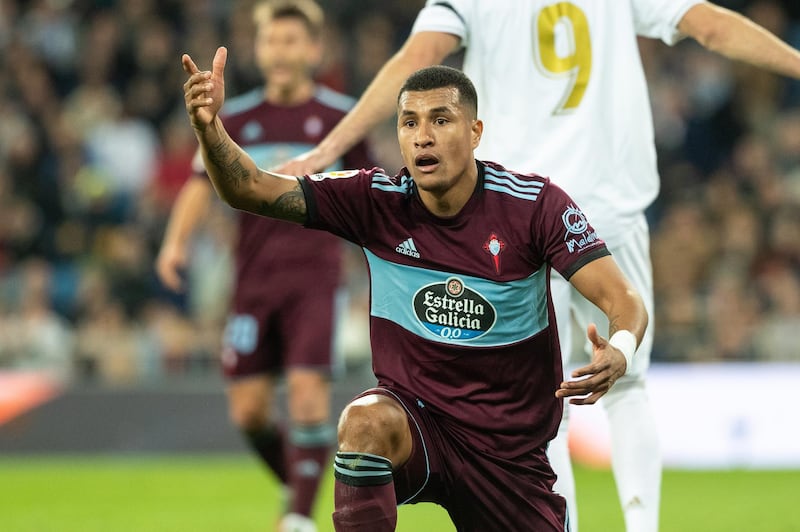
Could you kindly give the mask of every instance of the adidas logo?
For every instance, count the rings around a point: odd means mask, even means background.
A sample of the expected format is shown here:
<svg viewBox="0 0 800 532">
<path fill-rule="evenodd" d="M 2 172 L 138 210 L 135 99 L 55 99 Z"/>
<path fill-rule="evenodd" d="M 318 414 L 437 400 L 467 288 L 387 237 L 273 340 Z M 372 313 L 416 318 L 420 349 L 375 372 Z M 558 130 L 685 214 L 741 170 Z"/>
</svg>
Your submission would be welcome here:
<svg viewBox="0 0 800 532">
<path fill-rule="evenodd" d="M 420 255 L 415 246 L 412 238 L 408 238 L 408 239 L 400 243 L 395 249 L 398 253 L 415 258 L 419 259 Z"/>
</svg>

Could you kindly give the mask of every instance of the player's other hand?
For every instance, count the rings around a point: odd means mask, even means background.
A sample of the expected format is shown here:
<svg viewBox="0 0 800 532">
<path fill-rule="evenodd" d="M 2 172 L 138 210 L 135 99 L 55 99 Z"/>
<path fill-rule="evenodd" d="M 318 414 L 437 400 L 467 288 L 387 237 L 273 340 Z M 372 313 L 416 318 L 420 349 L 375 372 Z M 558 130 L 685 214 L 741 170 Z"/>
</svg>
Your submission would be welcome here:
<svg viewBox="0 0 800 532">
<path fill-rule="evenodd" d="M 334 161 L 329 159 L 318 147 L 316 147 L 284 163 L 273 170 L 277 173 L 286 175 L 297 176 L 302 176 L 311 174 L 321 172 L 330 166 Z"/>
<path fill-rule="evenodd" d="M 188 54 L 183 54 L 181 61 L 185 72 L 190 76 L 183 86 L 186 110 L 192 125 L 197 131 L 202 131 L 214 121 L 224 101 L 225 92 L 224 87 L 224 69 L 227 58 L 227 49 L 219 46 L 213 59 L 211 71 L 200 71 L 194 62 Z"/>
<path fill-rule="evenodd" d="M 185 248 L 177 245 L 165 244 L 161 249 L 156 260 L 156 272 L 160 280 L 166 287 L 175 292 L 181 292 L 184 288 L 183 278 L 181 273 L 185 268 L 187 264 L 187 254 Z"/>
<path fill-rule="evenodd" d="M 592 363 L 573 371 L 571 376 L 576 380 L 562 382 L 555 396 L 560 398 L 571 397 L 570 403 L 578 405 L 593 404 L 609 391 L 618 378 L 625 374 L 627 363 L 625 357 L 621 351 L 609 344 L 608 340 L 599 335 L 596 325 L 590 324 L 587 330 L 587 336 L 593 347 Z"/>
</svg>

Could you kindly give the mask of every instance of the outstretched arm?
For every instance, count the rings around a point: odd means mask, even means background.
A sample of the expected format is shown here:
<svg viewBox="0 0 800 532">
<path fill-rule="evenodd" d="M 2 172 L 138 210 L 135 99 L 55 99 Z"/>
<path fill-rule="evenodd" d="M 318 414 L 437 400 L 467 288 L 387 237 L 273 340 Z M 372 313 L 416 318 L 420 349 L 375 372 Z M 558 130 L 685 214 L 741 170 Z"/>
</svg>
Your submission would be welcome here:
<svg viewBox="0 0 800 532">
<path fill-rule="evenodd" d="M 571 277 L 570 281 L 580 293 L 604 312 L 608 319 L 609 325 L 608 335 L 610 340 L 600 336 L 595 325 L 590 325 L 587 334 L 593 346 L 593 354 L 591 363 L 574 371 L 571 377 L 583 379 L 564 382 L 556 393 L 557 397 L 573 397 L 570 402 L 574 404 L 593 404 L 608 391 L 617 379 L 626 373 L 630 361 L 644 334 L 648 321 L 648 316 L 642 299 L 624 275 L 611 256 L 606 256 L 586 264 Z"/>
<path fill-rule="evenodd" d="M 353 108 L 315 148 L 277 168 L 277 171 L 294 175 L 304 175 L 324 170 L 367 135 L 373 127 L 390 117 L 395 110 L 398 92 L 404 81 L 416 70 L 439 63 L 456 50 L 459 44 L 459 38 L 448 33 L 432 32 L 421 32 L 411 35 L 403 46 L 381 69 Z"/>
<path fill-rule="evenodd" d="M 678 26 L 680 32 L 695 39 L 708 50 L 718 53 L 731 59 L 741 61 L 789 77 L 800 79 L 800 51 L 796 50 L 767 30 L 744 16 L 735 12 L 708 2 L 705 2 L 694 6 L 687 11 Z"/>
<path fill-rule="evenodd" d="M 199 143 L 206 170 L 218 195 L 232 207 L 262 215 L 301 223 L 306 220 L 307 211 L 304 195 L 296 177 L 269 172 L 259 169 L 249 155 L 230 138 L 218 115 L 224 101 L 224 69 L 227 57 L 227 48 L 219 47 L 215 54 L 211 71 L 200 71 L 187 53 L 182 56 L 182 65 L 189 77 L 184 86 L 186 110 Z"/>
</svg>

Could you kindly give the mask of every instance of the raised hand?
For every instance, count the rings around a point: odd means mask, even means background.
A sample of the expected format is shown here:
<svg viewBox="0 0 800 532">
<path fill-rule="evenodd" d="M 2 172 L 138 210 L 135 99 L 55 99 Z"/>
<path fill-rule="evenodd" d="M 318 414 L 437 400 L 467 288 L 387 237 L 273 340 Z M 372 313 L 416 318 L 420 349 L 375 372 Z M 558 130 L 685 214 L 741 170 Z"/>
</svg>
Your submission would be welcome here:
<svg viewBox="0 0 800 532">
<path fill-rule="evenodd" d="M 184 93 L 186 109 L 193 127 L 197 130 L 202 131 L 214 121 L 223 104 L 225 95 L 224 84 L 224 69 L 227 58 L 227 49 L 219 46 L 213 59 L 211 71 L 200 71 L 194 62 L 188 54 L 183 54 L 182 59 L 183 70 L 190 76 L 184 85 Z"/>
<path fill-rule="evenodd" d="M 625 374 L 627 362 L 624 355 L 616 348 L 608 343 L 608 340 L 599 335 L 596 325 L 590 324 L 587 330 L 587 336 L 593 347 L 592 362 L 588 365 L 577 369 L 572 372 L 572 377 L 579 380 L 562 382 L 555 396 L 560 398 L 571 397 L 570 403 L 578 405 L 593 404 L 609 391 L 618 378 Z"/>
</svg>

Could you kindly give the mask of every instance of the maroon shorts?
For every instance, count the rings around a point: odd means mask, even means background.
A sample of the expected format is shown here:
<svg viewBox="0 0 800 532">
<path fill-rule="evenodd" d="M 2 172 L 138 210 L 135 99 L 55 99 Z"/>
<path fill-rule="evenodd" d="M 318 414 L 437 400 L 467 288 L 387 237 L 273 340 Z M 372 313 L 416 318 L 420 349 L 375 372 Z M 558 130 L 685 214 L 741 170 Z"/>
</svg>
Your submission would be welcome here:
<svg viewBox="0 0 800 532">
<path fill-rule="evenodd" d="M 222 366 L 228 379 L 259 374 L 280 373 L 289 368 L 308 368 L 330 373 L 333 365 L 333 339 L 340 292 L 335 284 L 311 282 L 307 283 L 272 283 L 268 291 L 262 286 L 258 286 L 258 296 L 248 293 L 240 286 L 224 332 L 222 347 Z"/>
<path fill-rule="evenodd" d="M 566 505 L 564 498 L 552 491 L 555 476 L 547 460 L 544 448 L 529 456 L 523 456 L 513 461 L 499 458 L 477 450 L 470 441 L 468 432 L 438 417 L 428 409 L 422 400 L 382 387 L 365 391 L 358 397 L 375 393 L 395 398 L 406 411 L 413 439 L 413 448 L 409 460 L 393 474 L 398 505 L 407 503 L 428 502 L 437 503 L 447 510 L 458 531 L 468 532 L 513 531 L 517 532 L 568 531 Z"/>
</svg>

